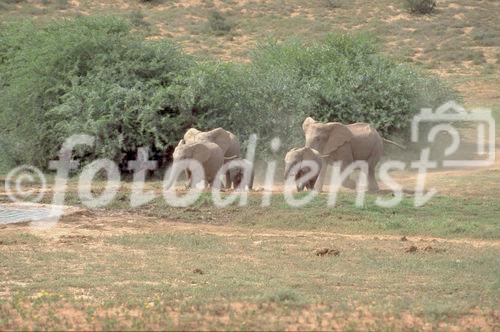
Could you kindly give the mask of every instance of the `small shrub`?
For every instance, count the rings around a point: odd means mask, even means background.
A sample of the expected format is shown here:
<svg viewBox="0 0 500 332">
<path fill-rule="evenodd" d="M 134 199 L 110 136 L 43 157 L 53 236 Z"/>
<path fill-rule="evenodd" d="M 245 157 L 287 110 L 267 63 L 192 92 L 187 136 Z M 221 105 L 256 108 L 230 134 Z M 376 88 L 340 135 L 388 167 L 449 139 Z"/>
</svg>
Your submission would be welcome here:
<svg viewBox="0 0 500 332">
<path fill-rule="evenodd" d="M 341 7 L 341 4 L 342 0 L 326 0 L 327 6 L 330 8 L 337 8 Z"/>
<path fill-rule="evenodd" d="M 267 296 L 267 300 L 271 302 L 280 303 L 294 303 L 299 301 L 299 296 L 294 290 L 288 289 L 280 289 L 272 293 Z"/>
<path fill-rule="evenodd" d="M 406 0 L 406 3 L 410 11 L 410 12 L 420 14 L 428 14 L 432 12 L 435 8 L 437 4 L 437 0 Z"/>
<path fill-rule="evenodd" d="M 211 30 L 215 33 L 221 35 L 219 34 L 224 34 L 228 33 L 231 29 L 231 25 L 227 22 L 226 18 L 218 11 L 216 10 L 212 10 L 214 11 L 211 11 L 208 19 L 208 23 Z"/>
<path fill-rule="evenodd" d="M 476 65 L 480 65 L 486 63 L 486 60 L 483 53 L 479 51 L 471 50 L 466 50 L 464 53 L 464 55 L 465 59 L 463 60 L 471 61 Z"/>
<path fill-rule="evenodd" d="M 135 11 L 130 12 L 129 17 L 131 23 L 136 27 L 149 27 L 150 25 L 149 23 L 144 20 L 145 16 L 142 11 L 138 10 L 133 10 Z"/>
<path fill-rule="evenodd" d="M 56 0 L 56 6 L 57 8 L 62 10 L 63 9 L 67 9 L 69 5 L 68 0 Z"/>
<path fill-rule="evenodd" d="M 473 39 L 478 45 L 483 46 L 500 46 L 500 36 L 494 31 L 486 29 L 476 28 L 475 28 L 472 33 L 472 37 Z"/>
<path fill-rule="evenodd" d="M 163 0 L 139 0 L 139 2 L 146 4 L 148 4 L 155 5 L 160 4 L 164 2 Z"/>
</svg>

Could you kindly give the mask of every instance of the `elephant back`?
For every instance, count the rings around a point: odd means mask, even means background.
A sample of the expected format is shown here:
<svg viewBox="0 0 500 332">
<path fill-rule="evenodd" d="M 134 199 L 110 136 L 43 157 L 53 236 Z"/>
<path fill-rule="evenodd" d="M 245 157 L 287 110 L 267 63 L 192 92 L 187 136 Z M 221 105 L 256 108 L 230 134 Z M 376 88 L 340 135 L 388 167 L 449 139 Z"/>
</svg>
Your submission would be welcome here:
<svg viewBox="0 0 500 332">
<path fill-rule="evenodd" d="M 384 144 L 382 138 L 374 127 L 369 124 L 365 123 L 355 123 L 347 126 L 351 131 L 353 133 L 353 137 L 351 142 L 353 151 L 353 155 L 354 159 L 359 160 L 367 160 L 374 149 Z"/>
</svg>

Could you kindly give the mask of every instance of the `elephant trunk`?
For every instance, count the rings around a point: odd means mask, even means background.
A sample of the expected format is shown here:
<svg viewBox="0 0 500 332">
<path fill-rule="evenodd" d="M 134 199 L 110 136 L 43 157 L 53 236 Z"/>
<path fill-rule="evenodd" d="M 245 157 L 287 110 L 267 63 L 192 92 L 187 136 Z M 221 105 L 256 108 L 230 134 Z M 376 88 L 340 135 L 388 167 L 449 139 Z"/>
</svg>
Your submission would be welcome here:
<svg viewBox="0 0 500 332">
<path fill-rule="evenodd" d="M 291 169 L 293 167 L 293 163 L 286 163 L 285 166 L 285 173 L 284 171 L 285 180 L 289 178 Z"/>
</svg>

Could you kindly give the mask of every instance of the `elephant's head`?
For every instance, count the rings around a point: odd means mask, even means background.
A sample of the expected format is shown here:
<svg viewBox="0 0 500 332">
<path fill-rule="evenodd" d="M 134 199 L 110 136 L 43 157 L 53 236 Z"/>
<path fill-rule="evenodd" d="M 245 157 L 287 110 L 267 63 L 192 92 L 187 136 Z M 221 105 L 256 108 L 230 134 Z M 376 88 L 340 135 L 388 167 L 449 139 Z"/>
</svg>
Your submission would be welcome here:
<svg viewBox="0 0 500 332">
<path fill-rule="evenodd" d="M 206 162 L 211 156 L 211 148 L 207 145 L 211 143 L 204 142 L 187 144 L 185 143 L 180 143 L 184 141 L 182 139 L 176 148 L 173 153 L 173 157 L 174 161 L 194 159 L 202 163 Z"/>
<path fill-rule="evenodd" d="M 185 145 L 186 143 L 184 139 L 181 139 L 178 143 L 176 147 L 176 149 L 180 147 L 181 146 Z"/>
<path fill-rule="evenodd" d="M 192 143 L 196 142 L 196 138 L 199 133 L 201 133 L 202 132 L 195 128 L 190 128 L 184 135 L 183 140 L 187 143 Z"/>
<path fill-rule="evenodd" d="M 302 127 L 305 134 L 306 142 L 306 147 L 309 147 L 318 151 L 322 156 L 331 154 L 344 144 L 350 141 L 353 136 L 350 130 L 344 125 L 338 122 L 324 123 L 318 122 L 309 116 L 303 123 Z"/>
<path fill-rule="evenodd" d="M 285 179 L 291 176 L 296 178 L 301 176 L 303 171 L 304 171 L 304 167 L 300 166 L 294 167 L 295 165 L 300 164 L 304 161 L 313 161 L 319 164 L 320 160 L 319 153 L 313 149 L 309 147 L 305 147 L 301 148 L 294 148 L 287 153 L 285 157 Z M 294 168 L 298 171 L 291 175 L 291 173 L 292 168 Z"/>
</svg>

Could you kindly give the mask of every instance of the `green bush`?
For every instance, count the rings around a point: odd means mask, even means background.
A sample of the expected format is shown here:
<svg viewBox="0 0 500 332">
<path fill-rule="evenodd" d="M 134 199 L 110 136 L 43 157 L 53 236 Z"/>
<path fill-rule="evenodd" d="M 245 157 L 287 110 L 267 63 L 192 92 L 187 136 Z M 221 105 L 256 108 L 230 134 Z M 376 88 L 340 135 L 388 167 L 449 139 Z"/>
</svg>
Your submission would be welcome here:
<svg viewBox="0 0 500 332">
<path fill-rule="evenodd" d="M 410 12 L 414 13 L 423 14 L 428 14 L 432 12 L 435 8 L 437 4 L 437 0 L 406 0 L 406 3 L 410 11 Z"/>
<path fill-rule="evenodd" d="M 0 32 L 0 133 L 5 143 L 2 147 L 14 163 L 28 163 L 45 167 L 55 155 L 65 138 L 71 134 L 83 132 L 97 136 L 96 149 L 86 153 L 86 158 L 105 157 L 120 161 L 139 144 L 160 150 L 174 144 L 178 137 L 171 127 L 182 126 L 182 115 L 170 104 L 167 89 L 171 81 L 181 72 L 191 66 L 191 60 L 180 52 L 175 45 L 167 41 L 153 42 L 145 41 L 142 36 L 131 33 L 129 24 L 124 20 L 113 18 L 83 18 L 39 26 L 29 22 L 4 27 Z"/>
<path fill-rule="evenodd" d="M 268 42 L 260 45 L 253 51 L 250 63 L 231 63 L 208 60 L 196 61 L 183 53 L 168 40 L 148 41 L 139 32 L 131 30 L 131 24 L 127 20 L 107 17 L 82 17 L 76 19 L 42 25 L 26 22 L 0 27 L 0 152 L 11 165 L 23 163 L 44 167 L 54 158 L 66 137 L 76 133 L 86 133 L 96 137 L 96 147 L 78 150 L 77 158 L 87 161 L 100 157 L 110 158 L 123 164 L 134 156 L 138 147 L 149 147 L 154 159 L 161 159 L 175 146 L 187 128 L 195 126 L 202 130 L 223 127 L 237 134 L 243 142 L 253 133 L 258 134 L 260 152 L 268 152 L 270 138 L 279 137 L 283 140 L 283 149 L 303 144 L 302 121 L 307 115 L 323 121 L 340 121 L 345 123 L 364 121 L 372 123 L 386 136 L 396 132 L 404 132 L 412 116 L 422 107 L 434 107 L 454 97 L 453 93 L 437 79 L 379 54 L 371 39 L 361 36 L 336 35 L 308 46 L 298 41 Z"/>
</svg>

